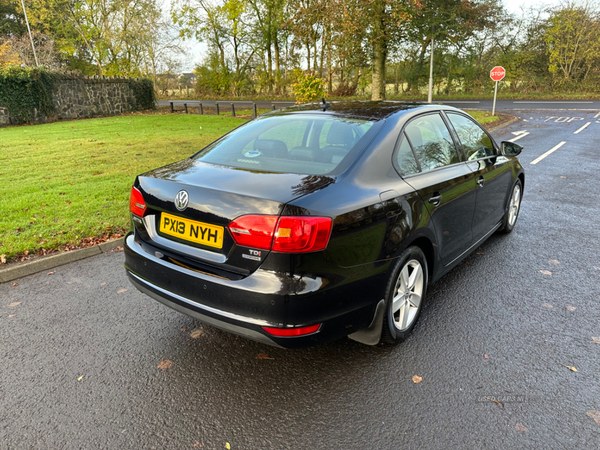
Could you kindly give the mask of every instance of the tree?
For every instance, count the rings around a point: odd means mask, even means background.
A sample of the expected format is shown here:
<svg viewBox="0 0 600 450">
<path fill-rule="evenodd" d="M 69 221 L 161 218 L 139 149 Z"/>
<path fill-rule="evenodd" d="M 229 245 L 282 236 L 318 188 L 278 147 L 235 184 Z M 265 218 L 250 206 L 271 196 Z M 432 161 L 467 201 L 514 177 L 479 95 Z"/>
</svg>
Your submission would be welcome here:
<svg viewBox="0 0 600 450">
<path fill-rule="evenodd" d="M 579 5 L 570 2 L 553 10 L 549 20 L 549 26 L 546 32 L 546 40 L 548 44 L 549 64 L 549 71 L 554 74 L 560 74 L 565 82 L 571 81 L 584 80 L 600 60 L 600 42 L 598 38 L 600 34 L 600 22 L 598 12 L 592 9 L 588 3 Z"/>
</svg>

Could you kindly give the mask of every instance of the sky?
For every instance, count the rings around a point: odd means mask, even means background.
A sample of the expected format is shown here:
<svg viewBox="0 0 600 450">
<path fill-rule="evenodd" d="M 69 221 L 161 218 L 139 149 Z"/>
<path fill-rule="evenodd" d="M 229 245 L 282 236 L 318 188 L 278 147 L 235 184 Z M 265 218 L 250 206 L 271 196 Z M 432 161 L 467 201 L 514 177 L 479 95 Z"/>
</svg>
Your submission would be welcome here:
<svg viewBox="0 0 600 450">
<path fill-rule="evenodd" d="M 206 45 L 205 45 L 194 40 L 188 40 L 185 43 L 189 50 L 187 55 L 183 61 L 182 68 L 182 72 L 192 72 L 195 67 L 202 62 L 206 52 Z M 519 13 L 522 6 L 530 7 L 547 6 L 554 6 L 562 2 L 560 0 L 504 0 L 504 3 L 508 11 L 514 13 Z M 171 1 L 167 0 L 164 5 L 164 10 L 168 13 Z"/>
</svg>

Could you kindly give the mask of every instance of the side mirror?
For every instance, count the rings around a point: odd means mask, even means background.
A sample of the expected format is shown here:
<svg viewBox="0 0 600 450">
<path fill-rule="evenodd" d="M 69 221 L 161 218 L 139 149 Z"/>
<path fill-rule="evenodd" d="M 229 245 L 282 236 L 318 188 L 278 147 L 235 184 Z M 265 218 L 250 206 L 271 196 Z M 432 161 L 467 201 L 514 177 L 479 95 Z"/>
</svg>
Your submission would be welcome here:
<svg viewBox="0 0 600 450">
<path fill-rule="evenodd" d="M 511 157 L 518 156 L 521 152 L 523 149 L 523 147 L 515 143 L 507 141 L 503 141 L 502 143 L 501 141 L 501 154 L 504 156 Z"/>
</svg>

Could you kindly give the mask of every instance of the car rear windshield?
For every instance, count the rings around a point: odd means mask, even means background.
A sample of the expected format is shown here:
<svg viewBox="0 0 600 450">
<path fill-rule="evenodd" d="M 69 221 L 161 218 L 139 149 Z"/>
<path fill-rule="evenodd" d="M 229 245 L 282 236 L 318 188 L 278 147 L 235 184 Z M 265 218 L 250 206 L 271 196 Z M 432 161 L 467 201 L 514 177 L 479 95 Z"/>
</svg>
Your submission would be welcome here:
<svg viewBox="0 0 600 450">
<path fill-rule="evenodd" d="M 291 114 L 260 117 L 237 129 L 193 156 L 197 160 L 208 163 L 238 168 L 270 172 L 293 173 L 316 175 L 336 173 L 349 165 L 378 128 L 373 120 L 313 114 Z"/>
</svg>

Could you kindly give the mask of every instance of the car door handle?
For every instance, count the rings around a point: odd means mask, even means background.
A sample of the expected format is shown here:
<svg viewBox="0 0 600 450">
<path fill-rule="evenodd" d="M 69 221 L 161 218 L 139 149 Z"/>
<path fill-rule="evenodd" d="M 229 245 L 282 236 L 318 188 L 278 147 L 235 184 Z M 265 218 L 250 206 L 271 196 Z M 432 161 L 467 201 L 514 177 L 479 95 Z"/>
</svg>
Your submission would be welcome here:
<svg viewBox="0 0 600 450">
<path fill-rule="evenodd" d="M 439 205 L 441 201 L 442 195 L 436 192 L 435 194 L 434 192 L 434 196 L 430 197 L 428 201 L 432 204 L 432 205 L 437 206 Z"/>
<path fill-rule="evenodd" d="M 480 187 L 484 187 L 483 186 L 485 182 L 485 178 L 484 180 L 483 176 L 480 176 L 478 180 L 477 179 L 477 183 Z"/>
</svg>

